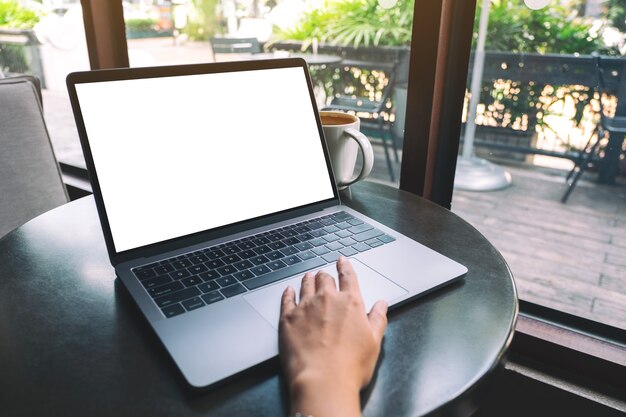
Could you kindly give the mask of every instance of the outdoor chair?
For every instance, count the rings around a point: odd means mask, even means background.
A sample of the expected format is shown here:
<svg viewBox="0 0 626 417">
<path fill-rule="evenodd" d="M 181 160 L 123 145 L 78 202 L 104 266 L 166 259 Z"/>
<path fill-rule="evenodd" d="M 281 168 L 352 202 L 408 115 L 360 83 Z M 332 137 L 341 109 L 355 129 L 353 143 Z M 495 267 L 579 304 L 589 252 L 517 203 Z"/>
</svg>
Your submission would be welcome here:
<svg viewBox="0 0 626 417">
<path fill-rule="evenodd" d="M 37 79 L 29 75 L 0 79 L 0 197 L 0 237 L 33 218 L 45 212 L 69 201 L 67 192 L 61 178 L 61 174 L 51 144 L 43 116 L 41 93 Z"/>
<path fill-rule="evenodd" d="M 393 152 L 395 161 L 399 162 L 398 152 L 399 140 L 396 136 L 389 117 L 392 113 L 391 102 L 391 95 L 395 85 L 396 71 L 396 63 L 349 60 L 343 60 L 341 64 L 341 84 L 339 92 L 335 94 L 330 103 L 322 110 L 335 110 L 344 111 L 355 114 L 361 118 L 361 128 L 371 129 L 377 132 L 383 146 L 391 182 L 395 181 L 394 167 L 391 160 L 389 146 Z M 364 83 L 361 76 L 364 71 L 367 75 Z M 376 91 L 376 86 L 380 87 L 380 91 Z M 365 94 L 359 93 L 363 88 Z"/>
<path fill-rule="evenodd" d="M 597 125 L 585 146 L 580 152 L 574 166 L 566 177 L 567 189 L 561 200 L 565 204 L 571 193 L 582 175 L 588 168 L 598 164 L 600 160 L 599 152 L 601 139 L 607 135 L 618 135 L 623 138 L 626 134 L 626 117 L 622 116 L 608 116 L 604 108 L 602 98 L 609 93 L 606 87 L 604 70 L 601 55 L 594 54 L 593 58 L 595 69 L 595 89 L 599 96 L 599 111 L 600 121 Z"/>
<path fill-rule="evenodd" d="M 216 56 L 218 54 L 251 54 L 262 53 L 262 48 L 257 38 L 238 38 L 218 37 L 214 37 L 210 39 L 214 62 L 217 61 Z"/>
</svg>

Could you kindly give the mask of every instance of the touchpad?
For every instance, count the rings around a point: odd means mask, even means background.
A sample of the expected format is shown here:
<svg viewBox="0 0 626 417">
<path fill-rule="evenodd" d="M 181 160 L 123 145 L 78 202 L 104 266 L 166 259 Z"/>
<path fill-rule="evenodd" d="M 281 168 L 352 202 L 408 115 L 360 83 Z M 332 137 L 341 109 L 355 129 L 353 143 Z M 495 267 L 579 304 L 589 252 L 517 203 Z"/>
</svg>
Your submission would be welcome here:
<svg viewBox="0 0 626 417">
<path fill-rule="evenodd" d="M 384 300 L 391 304 L 397 299 L 408 292 L 404 289 L 397 285 L 359 261 L 355 259 L 350 259 L 351 263 L 356 273 L 364 302 L 365 308 L 368 313 L 377 300 Z M 302 276 L 298 276 L 293 278 L 245 295 L 244 299 L 273 326 L 278 330 L 278 325 L 280 313 L 280 300 L 283 293 L 287 286 L 291 286 L 296 289 L 296 294 L 299 302 L 299 294 Z M 321 269 L 337 279 L 337 272 L 334 264 L 330 264 Z"/>
</svg>

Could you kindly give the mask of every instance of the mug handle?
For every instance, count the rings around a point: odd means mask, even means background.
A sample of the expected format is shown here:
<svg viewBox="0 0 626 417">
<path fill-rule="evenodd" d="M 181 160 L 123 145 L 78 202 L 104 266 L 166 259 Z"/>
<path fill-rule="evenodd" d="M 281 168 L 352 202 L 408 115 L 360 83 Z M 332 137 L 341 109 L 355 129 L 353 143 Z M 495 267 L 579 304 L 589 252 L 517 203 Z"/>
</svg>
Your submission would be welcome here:
<svg viewBox="0 0 626 417">
<path fill-rule="evenodd" d="M 358 143 L 363 157 L 363 163 L 361 171 L 357 176 L 346 182 L 339 182 L 337 186 L 344 187 L 349 186 L 360 180 L 366 178 L 370 173 L 372 169 L 374 156 L 372 147 L 370 142 L 366 136 L 358 130 L 353 128 L 348 128 L 343 131 Z"/>
</svg>

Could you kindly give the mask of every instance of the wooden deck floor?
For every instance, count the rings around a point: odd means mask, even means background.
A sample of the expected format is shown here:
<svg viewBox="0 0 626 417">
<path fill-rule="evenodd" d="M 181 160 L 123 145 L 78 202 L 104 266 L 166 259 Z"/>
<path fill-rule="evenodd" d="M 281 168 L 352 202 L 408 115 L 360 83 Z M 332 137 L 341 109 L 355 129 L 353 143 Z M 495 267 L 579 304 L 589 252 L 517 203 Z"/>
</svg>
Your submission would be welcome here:
<svg viewBox="0 0 626 417">
<path fill-rule="evenodd" d="M 506 166 L 513 176 L 513 185 L 505 190 L 488 192 L 455 191 L 452 203 L 452 211 L 464 218 L 488 238 L 501 252 L 512 270 L 521 299 L 626 329 L 626 182 L 622 179 L 617 187 L 595 184 L 593 174 L 579 182 L 566 205 L 559 201 L 564 192 L 564 171 L 518 164 Z M 381 148 L 375 146 L 377 162 L 371 176 L 371 180 L 390 184 Z"/>
</svg>

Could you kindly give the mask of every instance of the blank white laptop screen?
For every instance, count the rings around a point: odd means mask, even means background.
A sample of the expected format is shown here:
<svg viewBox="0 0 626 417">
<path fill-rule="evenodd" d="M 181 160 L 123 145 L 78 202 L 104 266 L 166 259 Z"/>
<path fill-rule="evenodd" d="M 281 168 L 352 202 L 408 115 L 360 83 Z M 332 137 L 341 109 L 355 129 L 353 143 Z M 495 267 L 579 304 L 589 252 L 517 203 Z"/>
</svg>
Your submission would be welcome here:
<svg viewBox="0 0 626 417">
<path fill-rule="evenodd" d="M 301 67 L 76 84 L 76 90 L 97 173 L 116 251 L 120 252 L 209 229 L 332 198 L 334 194 L 304 73 Z"/>
</svg>

